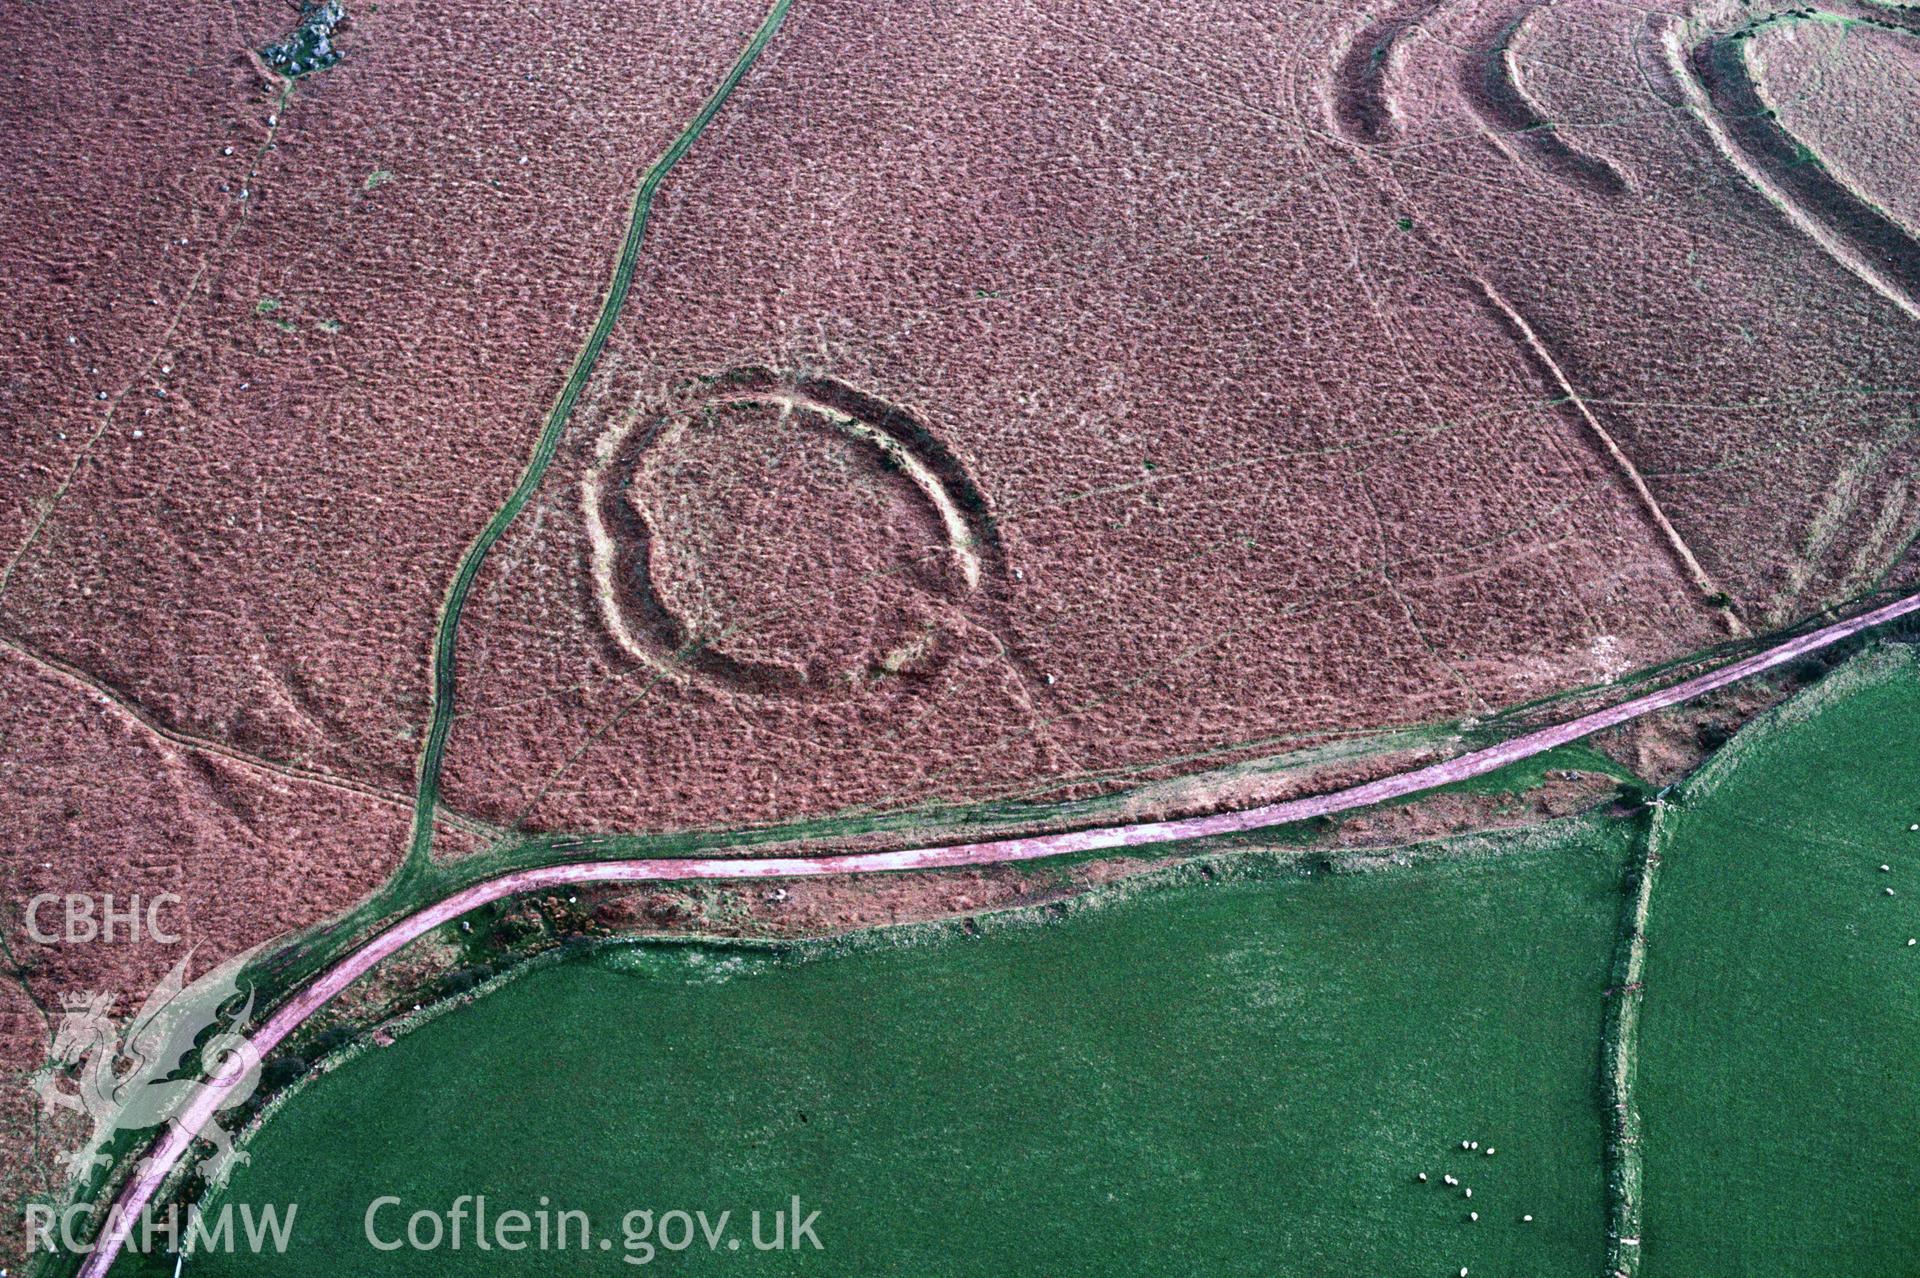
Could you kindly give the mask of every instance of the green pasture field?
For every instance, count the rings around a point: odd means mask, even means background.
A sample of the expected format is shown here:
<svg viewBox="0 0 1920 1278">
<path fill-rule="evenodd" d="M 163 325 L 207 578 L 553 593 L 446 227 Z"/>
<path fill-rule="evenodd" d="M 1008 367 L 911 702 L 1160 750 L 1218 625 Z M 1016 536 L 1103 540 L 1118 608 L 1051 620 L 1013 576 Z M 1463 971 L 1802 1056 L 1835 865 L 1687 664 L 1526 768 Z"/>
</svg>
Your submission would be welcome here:
<svg viewBox="0 0 1920 1278">
<path fill-rule="evenodd" d="M 1652 1278 L 1758 1274 L 1885 1275 L 1920 1273 L 1920 944 L 1920 841 L 1920 696 L 1920 680 L 1909 648 L 1872 652 L 1747 730 L 1687 786 L 1663 823 L 1662 860 L 1650 918 L 1637 1092 L 1644 1136 L 1645 1274 Z"/>
<path fill-rule="evenodd" d="M 492 1211 L 579 1208 L 612 1245 L 540 1256 L 539 1273 L 631 1272 L 620 1221 L 632 1209 L 732 1211 L 734 1236 L 746 1238 L 752 1209 L 816 1208 L 821 1251 L 689 1250 L 652 1259 L 674 1273 L 993 1275 L 1182 1272 L 1217 1274 L 1594 1274 L 1601 1262 L 1605 1209 L 1596 1078 L 1628 826 L 1584 820 L 1534 834 L 1464 842 L 1448 856 L 1371 872 L 1295 873 L 1114 896 L 1062 918 L 986 919 L 974 938 L 946 928 L 888 932 L 828 949 L 623 947 L 541 969 L 315 1081 L 258 1132 L 223 1201 L 300 1204 L 293 1248 L 283 1257 L 195 1255 L 190 1275 L 531 1273 L 526 1255 L 460 1250 L 374 1252 L 363 1236 L 365 1208 L 383 1194 L 403 1201 L 376 1217 L 382 1241 L 403 1231 L 408 1213 L 484 1192 Z M 166 1271 L 154 1259 L 116 1272 Z M 1498 1154 L 1461 1151 L 1467 1138 Z"/>
</svg>

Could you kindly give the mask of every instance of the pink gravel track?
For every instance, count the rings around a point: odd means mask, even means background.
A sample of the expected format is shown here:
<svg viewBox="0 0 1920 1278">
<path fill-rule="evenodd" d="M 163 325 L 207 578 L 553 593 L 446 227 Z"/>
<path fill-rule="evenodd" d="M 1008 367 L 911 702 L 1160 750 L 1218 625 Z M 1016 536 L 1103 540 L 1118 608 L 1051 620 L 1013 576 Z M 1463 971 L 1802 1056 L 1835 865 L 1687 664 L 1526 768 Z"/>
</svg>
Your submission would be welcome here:
<svg viewBox="0 0 1920 1278">
<path fill-rule="evenodd" d="M 1209 815 L 975 843 L 877 853 L 778 858 L 673 858 L 567 863 L 508 873 L 471 886 L 392 925 L 311 983 L 278 1009 L 249 1040 L 262 1058 L 321 1007 L 384 959 L 430 930 L 484 904 L 524 891 L 576 883 L 788 878 L 907 871 L 1007 863 L 1253 831 L 1371 806 L 1484 774 L 1777 667 L 1873 627 L 1920 610 L 1919 592 L 1653 693 L 1448 760 L 1323 795 Z M 237 1055 L 213 1077 L 172 1124 L 118 1198 L 106 1230 L 80 1271 L 80 1278 L 100 1278 L 109 1271 L 132 1226 L 205 1123 L 246 1071 Z"/>
</svg>

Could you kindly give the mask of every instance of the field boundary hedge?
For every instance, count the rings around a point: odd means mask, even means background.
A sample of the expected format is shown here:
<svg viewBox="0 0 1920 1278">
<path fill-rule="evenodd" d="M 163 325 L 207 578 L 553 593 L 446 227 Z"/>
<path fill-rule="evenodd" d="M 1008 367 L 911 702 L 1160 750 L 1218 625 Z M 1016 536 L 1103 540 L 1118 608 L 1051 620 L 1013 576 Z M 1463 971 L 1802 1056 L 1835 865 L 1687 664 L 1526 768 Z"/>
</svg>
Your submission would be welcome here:
<svg viewBox="0 0 1920 1278">
<path fill-rule="evenodd" d="M 1606 1269 L 1615 1278 L 1634 1278 L 1641 1258 L 1643 1186 L 1640 1118 L 1632 1091 L 1637 1067 L 1648 923 L 1660 859 L 1660 836 L 1665 804 L 1656 798 L 1647 809 L 1647 818 L 1624 876 L 1624 898 L 1602 1039 L 1602 1094 L 1604 1109 L 1607 1210 Z"/>
</svg>

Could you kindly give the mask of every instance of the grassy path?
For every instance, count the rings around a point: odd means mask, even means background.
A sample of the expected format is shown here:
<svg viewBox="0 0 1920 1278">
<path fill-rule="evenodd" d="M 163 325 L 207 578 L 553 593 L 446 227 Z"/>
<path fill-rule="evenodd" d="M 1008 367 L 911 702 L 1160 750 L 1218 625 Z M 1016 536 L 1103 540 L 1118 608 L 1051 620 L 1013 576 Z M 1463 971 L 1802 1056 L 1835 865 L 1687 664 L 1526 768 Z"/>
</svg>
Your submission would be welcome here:
<svg viewBox="0 0 1920 1278">
<path fill-rule="evenodd" d="M 595 325 L 572 365 L 565 384 L 547 418 L 517 486 L 463 555 L 442 607 L 432 655 L 433 704 L 419 763 L 414 818 L 407 856 L 395 878 L 402 883 L 428 871 L 444 753 L 454 713 L 455 691 L 455 653 L 459 622 L 473 582 L 490 551 L 527 504 L 543 479 L 585 383 L 593 374 L 608 338 L 623 311 L 657 188 L 698 139 L 766 47 L 786 16 L 792 0 L 775 0 L 751 40 L 693 118 L 647 170 L 633 201 L 621 251 Z"/>
</svg>

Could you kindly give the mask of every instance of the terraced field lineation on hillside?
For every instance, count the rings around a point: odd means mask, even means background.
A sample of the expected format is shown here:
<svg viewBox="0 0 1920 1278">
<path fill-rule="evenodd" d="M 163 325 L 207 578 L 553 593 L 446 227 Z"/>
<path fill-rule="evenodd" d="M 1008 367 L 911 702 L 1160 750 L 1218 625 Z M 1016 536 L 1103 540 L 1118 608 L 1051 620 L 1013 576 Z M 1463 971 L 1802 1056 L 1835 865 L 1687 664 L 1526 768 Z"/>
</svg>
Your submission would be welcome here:
<svg viewBox="0 0 1920 1278">
<path fill-rule="evenodd" d="M 255 1060 L 264 1057 L 335 996 L 413 940 L 479 906 L 526 891 L 578 883 L 773 879 L 923 870 L 1008 863 L 1253 831 L 1372 806 L 1486 773 L 1785 664 L 1877 626 L 1920 611 L 1920 592 L 1792 639 L 1757 654 L 1664 689 L 1446 761 L 1327 794 L 1205 816 L 956 845 L 874 853 L 782 858 L 692 858 L 566 863 L 513 872 L 474 885 L 397 921 L 288 999 L 249 1039 Z M 104 1278 L 131 1230 L 202 1128 L 246 1074 L 244 1053 L 234 1053 L 179 1114 L 121 1190 L 107 1228 L 88 1255 L 78 1278 Z"/>
<path fill-rule="evenodd" d="M 1720 583 L 1709 573 L 1666 512 L 1641 471 L 1597 415 L 1533 325 L 1495 286 L 1484 270 L 1430 218 L 1421 217 L 1419 233 L 1456 260 L 1497 321 L 1517 340 L 1532 365 L 1558 392 L 1646 516 L 1705 609 L 1711 611 L 1729 634 L 1739 639 L 1751 633 Z M 1535 108 L 1517 79 L 1512 43 L 1541 5 L 1505 6 L 1477 35 L 1472 49 L 1463 51 L 1458 73 L 1464 95 L 1489 138 L 1506 151 L 1510 142 L 1522 142 L 1549 172 L 1604 199 L 1628 190 L 1628 184 L 1611 166 L 1569 146 Z M 1396 114 L 1388 81 L 1396 44 L 1448 6 L 1428 0 L 1389 13 L 1361 32 L 1340 63 L 1335 86 L 1336 132 L 1327 136 L 1363 154 L 1379 149 L 1390 139 Z"/>
<path fill-rule="evenodd" d="M 443 604 L 431 659 L 433 700 L 428 730 L 420 758 L 412 838 L 399 875 L 422 872 L 429 863 L 443 757 L 453 716 L 455 687 L 455 653 L 458 625 L 472 584 L 490 551 L 528 502 L 545 475 L 579 395 L 593 371 L 625 304 L 656 190 L 678 162 L 687 154 L 778 30 L 792 0 L 775 0 L 745 49 L 690 122 L 646 172 L 632 205 L 621 251 L 597 319 L 545 423 L 517 486 L 462 557 Z"/>
<path fill-rule="evenodd" d="M 218 259 L 246 225 L 253 204 L 242 202 L 232 224 L 206 252 L 169 314 L 167 324 L 149 352 L 107 402 L 96 428 L 76 451 L 67 470 L 23 540 L 0 571 L 0 597 L 5 594 L 19 565 L 29 554 L 78 479 L 81 470 L 113 424 L 119 405 L 160 361 L 188 306 Z M 248 182 L 256 181 L 259 170 L 275 147 L 275 137 L 293 99 L 294 85 L 288 80 L 276 96 L 262 142 L 255 151 Z"/>
<path fill-rule="evenodd" d="M 1668 71 L 1685 94 L 1685 101 L 1727 163 L 1815 245 L 1911 318 L 1920 321 L 1920 273 L 1911 263 L 1913 241 L 1895 223 L 1831 177 L 1821 165 L 1800 163 L 1796 142 L 1777 125 L 1761 101 L 1740 41 L 1728 36 L 1711 37 L 1689 47 L 1690 34 L 1682 23 L 1669 19 L 1660 40 Z"/>
<path fill-rule="evenodd" d="M 1462 72 L 1462 85 L 1469 107 L 1483 120 L 1492 136 L 1528 154 L 1540 169 L 1570 186 L 1602 199 L 1616 199 L 1631 190 L 1627 178 L 1607 160 L 1570 145 L 1523 85 L 1520 75 L 1521 60 L 1513 48 L 1535 16 L 1549 6 L 1532 2 L 1499 6 L 1477 32 Z"/>
<path fill-rule="evenodd" d="M 149 733 L 185 750 L 227 759 L 245 768 L 309 784 L 322 786 L 411 810 L 414 798 L 403 792 L 390 790 L 345 774 L 258 754 L 218 739 L 170 728 L 154 713 L 80 667 L 40 651 L 11 636 L 0 634 L 0 648 L 11 652 L 49 678 L 73 686 L 82 696 L 108 703 Z M 434 814 L 436 824 L 452 827 L 482 838 L 498 838 L 499 832 L 487 823 L 455 812 L 445 811 Z"/>
<path fill-rule="evenodd" d="M 1577 413 L 1655 527 L 1706 606 L 1714 610 L 1731 636 L 1743 637 L 1751 633 L 1728 601 L 1728 596 L 1706 570 L 1669 518 L 1641 472 L 1590 408 L 1531 324 L 1482 275 L 1474 274 L 1473 280 L 1490 304 L 1512 328 Z"/>
<path fill-rule="evenodd" d="M 1495 144 L 1518 161 L 1523 153 L 1547 174 L 1597 198 L 1613 199 L 1631 190 L 1631 184 L 1609 161 L 1571 146 L 1524 88 L 1519 76 L 1520 59 L 1513 47 L 1534 15 L 1548 6 L 1533 0 L 1497 6 L 1457 51 L 1457 77 L 1461 96 Z M 1398 132 L 1398 114 L 1391 81 L 1402 45 L 1450 7 L 1444 0 L 1419 0 L 1385 12 L 1355 37 L 1336 65 L 1333 88 L 1334 120 L 1346 140 L 1371 147 L 1392 144 Z"/>
</svg>

